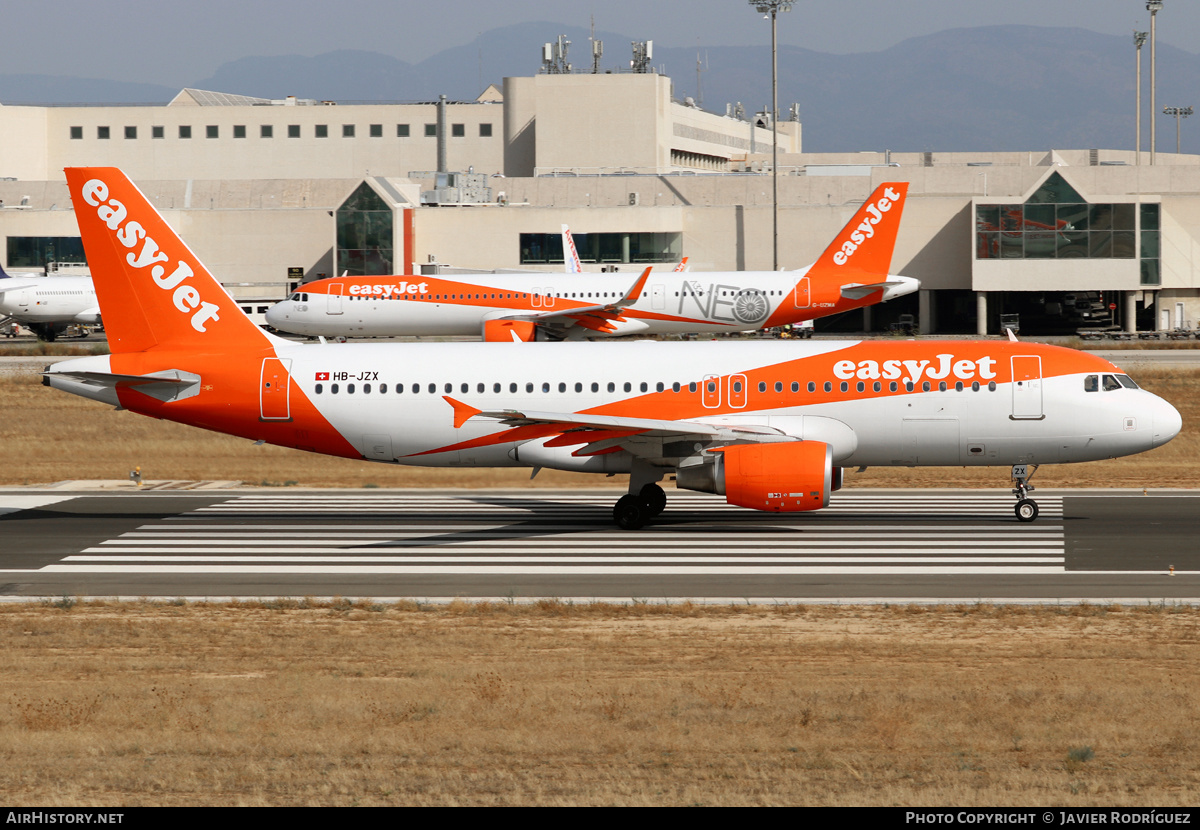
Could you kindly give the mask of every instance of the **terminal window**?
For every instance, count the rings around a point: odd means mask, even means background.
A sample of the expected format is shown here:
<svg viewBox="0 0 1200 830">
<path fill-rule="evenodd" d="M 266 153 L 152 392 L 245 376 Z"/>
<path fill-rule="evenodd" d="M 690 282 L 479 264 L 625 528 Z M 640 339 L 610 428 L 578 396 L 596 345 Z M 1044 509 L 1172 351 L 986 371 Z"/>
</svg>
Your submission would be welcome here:
<svg viewBox="0 0 1200 830">
<path fill-rule="evenodd" d="M 436 137 L 437 133 L 437 129 L 436 124 L 430 124 L 428 123 L 424 125 L 424 135 L 427 137 Z"/>
<path fill-rule="evenodd" d="M 288 125 L 287 134 L 289 138 L 301 138 L 301 130 L 300 125 Z"/>
<path fill-rule="evenodd" d="M 451 135 L 454 137 L 465 137 L 465 124 L 457 123 L 451 125 Z"/>
<path fill-rule="evenodd" d="M 137 139 L 137 126 L 126 126 L 124 129 L 124 135 L 125 139 Z"/>
<path fill-rule="evenodd" d="M 343 137 L 355 137 L 355 125 L 351 124 L 344 124 L 342 128 L 342 133 Z"/>
<path fill-rule="evenodd" d="M 1056 171 L 1022 204 L 976 204 L 976 259 L 1133 259 L 1137 254 L 1136 206 L 1131 203 L 1089 203 Z"/>
<path fill-rule="evenodd" d="M 162 126 L 152 126 L 152 138 L 157 139 L 161 139 L 165 137 L 165 128 Z"/>
<path fill-rule="evenodd" d="M 370 137 L 374 138 L 378 137 L 382 137 L 383 133 L 383 128 L 381 124 L 372 124 L 369 128 L 369 133 Z"/>
<path fill-rule="evenodd" d="M 393 242 L 394 218 L 392 208 L 364 181 L 336 211 L 336 273 L 347 273 L 352 276 L 392 274 L 394 253 Z"/>
<path fill-rule="evenodd" d="M 410 137 L 410 124 L 397 124 L 397 137 L 404 138 Z"/>
<path fill-rule="evenodd" d="M 681 233 L 638 233 L 594 233 L 573 235 L 581 262 L 602 263 L 658 263 L 679 261 L 681 254 Z M 564 262 L 561 233 L 520 234 L 520 263 L 525 264 L 551 264 Z"/>
<path fill-rule="evenodd" d="M 328 138 L 328 125 L 323 124 L 315 125 L 315 138 Z"/>
<path fill-rule="evenodd" d="M 479 137 L 492 137 L 492 123 L 481 123 L 479 126 Z"/>
<path fill-rule="evenodd" d="M 9 268 L 41 268 L 50 262 L 86 263 L 86 259 L 80 237 L 30 237 L 8 236 L 7 242 L 6 260 Z"/>
<path fill-rule="evenodd" d="M 260 138 L 273 138 L 273 125 L 260 125 Z"/>
<path fill-rule="evenodd" d="M 235 139 L 240 138 L 246 138 L 246 125 L 233 125 L 233 136 Z"/>
<path fill-rule="evenodd" d="M 214 139 L 219 138 L 219 127 L 216 125 L 206 125 L 206 137 L 210 139 Z"/>
<path fill-rule="evenodd" d="M 70 138 L 78 140 L 83 138 L 83 130 L 82 126 L 72 126 L 70 129 Z"/>
<path fill-rule="evenodd" d="M 192 137 L 191 126 L 181 125 L 178 129 L 178 134 L 180 139 L 189 139 Z"/>
<path fill-rule="evenodd" d="M 110 139 L 110 128 L 107 126 L 98 126 L 97 129 L 97 139 Z"/>
</svg>

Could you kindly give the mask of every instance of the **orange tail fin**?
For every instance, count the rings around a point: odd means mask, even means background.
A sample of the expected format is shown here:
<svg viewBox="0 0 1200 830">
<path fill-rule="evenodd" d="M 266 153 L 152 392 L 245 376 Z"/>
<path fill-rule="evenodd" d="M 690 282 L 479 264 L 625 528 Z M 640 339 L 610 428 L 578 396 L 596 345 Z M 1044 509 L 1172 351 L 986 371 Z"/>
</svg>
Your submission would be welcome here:
<svg viewBox="0 0 1200 830">
<path fill-rule="evenodd" d="M 157 347 L 185 348 L 258 349 L 270 344 L 270 337 L 255 326 L 131 181 L 118 168 L 66 168 L 66 176 L 112 353 L 138 352 Z"/>
<path fill-rule="evenodd" d="M 808 277 L 826 276 L 850 283 L 864 275 L 888 275 L 909 184 L 905 182 L 884 182 L 876 189 L 809 270 Z"/>
</svg>

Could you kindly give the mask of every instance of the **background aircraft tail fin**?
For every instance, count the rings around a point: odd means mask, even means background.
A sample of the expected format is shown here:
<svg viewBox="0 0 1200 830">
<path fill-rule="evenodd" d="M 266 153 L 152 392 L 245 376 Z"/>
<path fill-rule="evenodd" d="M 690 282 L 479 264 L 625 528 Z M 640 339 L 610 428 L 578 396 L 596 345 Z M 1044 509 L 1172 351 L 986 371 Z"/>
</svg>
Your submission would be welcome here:
<svg viewBox="0 0 1200 830">
<path fill-rule="evenodd" d="M 887 276 L 889 270 L 909 185 L 905 182 L 884 182 L 876 189 L 839 233 L 808 272 L 809 278 L 822 277 L 837 280 L 839 284 L 863 280 L 854 275 L 872 275 Z"/>
<path fill-rule="evenodd" d="M 224 351 L 269 346 L 271 338 L 251 321 L 133 183 L 118 168 L 69 168 L 65 171 L 82 240 L 102 312 L 112 353 L 144 351 L 153 347 L 200 348 Z"/>
</svg>

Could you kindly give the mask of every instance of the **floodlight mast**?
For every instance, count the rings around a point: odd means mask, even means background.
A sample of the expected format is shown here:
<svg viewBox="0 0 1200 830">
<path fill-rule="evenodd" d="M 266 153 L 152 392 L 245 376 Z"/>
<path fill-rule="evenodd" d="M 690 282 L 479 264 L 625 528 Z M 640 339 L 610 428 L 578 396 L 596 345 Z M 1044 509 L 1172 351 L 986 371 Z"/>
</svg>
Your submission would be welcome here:
<svg viewBox="0 0 1200 830">
<path fill-rule="evenodd" d="M 1187 107 L 1164 107 L 1163 114 L 1175 117 L 1177 124 L 1177 154 L 1181 154 L 1181 141 L 1180 122 L 1182 118 L 1185 118 L 1193 114 L 1193 107 L 1189 106 Z"/>
<path fill-rule="evenodd" d="M 1153 115 L 1156 111 L 1156 16 L 1163 6 L 1163 0 L 1147 0 L 1146 7 L 1151 16 L 1151 28 L 1150 32 L 1151 52 L 1150 107 L 1152 115 L 1151 122 L 1150 151 L 1150 163 L 1154 166 L 1156 158 L 1156 122 Z"/>
<path fill-rule="evenodd" d="M 1136 132 L 1135 165 L 1140 165 L 1141 155 L 1141 66 L 1141 49 L 1149 33 L 1134 30 L 1133 36 L 1136 52 Z"/>
<path fill-rule="evenodd" d="M 794 0 L 749 0 L 749 4 L 755 8 L 758 13 L 769 14 L 771 22 L 772 64 L 772 95 L 771 126 L 772 138 L 773 218 L 773 270 L 779 270 L 778 233 L 778 135 L 777 127 L 778 117 L 777 72 L 777 16 L 780 11 L 786 12 L 791 10 Z"/>
</svg>

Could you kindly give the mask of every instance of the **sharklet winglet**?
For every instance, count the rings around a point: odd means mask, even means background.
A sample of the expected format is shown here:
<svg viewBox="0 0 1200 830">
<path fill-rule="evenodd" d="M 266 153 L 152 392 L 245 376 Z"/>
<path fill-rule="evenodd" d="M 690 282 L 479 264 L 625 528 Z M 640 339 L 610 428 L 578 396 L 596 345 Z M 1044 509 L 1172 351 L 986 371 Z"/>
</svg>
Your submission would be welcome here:
<svg viewBox="0 0 1200 830">
<path fill-rule="evenodd" d="M 455 429 L 461 428 L 464 423 L 476 415 L 481 414 L 482 410 L 473 407 L 448 396 L 442 398 L 452 406 L 454 416 L 453 425 Z"/>
</svg>

